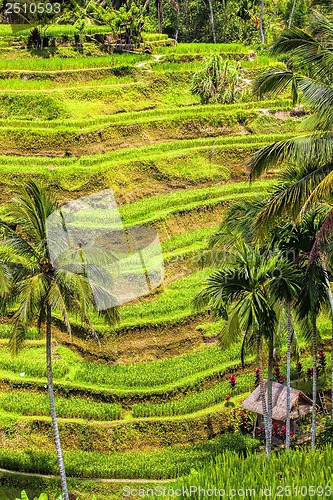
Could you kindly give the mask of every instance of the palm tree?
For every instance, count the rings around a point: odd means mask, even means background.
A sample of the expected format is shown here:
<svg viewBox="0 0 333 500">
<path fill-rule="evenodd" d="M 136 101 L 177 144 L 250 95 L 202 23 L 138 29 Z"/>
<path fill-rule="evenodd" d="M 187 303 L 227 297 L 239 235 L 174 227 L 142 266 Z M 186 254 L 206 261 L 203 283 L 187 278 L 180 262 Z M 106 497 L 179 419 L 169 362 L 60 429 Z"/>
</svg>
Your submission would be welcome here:
<svg viewBox="0 0 333 500">
<path fill-rule="evenodd" d="M 270 49 L 273 54 L 287 54 L 290 58 L 289 69 L 285 71 L 275 70 L 264 73 L 255 83 L 255 91 L 262 95 L 267 92 L 275 94 L 282 91 L 291 83 L 292 89 L 293 101 L 297 102 L 300 92 L 305 102 L 313 110 L 313 114 L 305 122 L 307 133 L 291 139 L 276 142 L 259 150 L 250 161 L 251 179 L 255 179 L 270 166 L 282 165 L 287 161 L 292 162 L 297 168 L 290 168 L 288 172 L 297 174 L 293 182 L 275 193 L 260 214 L 258 220 L 265 220 L 266 224 L 272 223 L 279 217 L 286 215 L 295 219 L 319 202 L 330 201 L 333 177 L 333 132 L 333 80 L 332 76 L 333 58 L 333 48 L 331 42 L 333 31 L 333 23 L 321 14 L 315 12 L 313 21 L 308 32 L 294 27 L 284 31 Z M 318 232 L 309 261 L 310 266 L 319 258 L 325 273 L 326 291 L 329 297 L 333 320 L 333 300 L 325 262 L 325 243 L 333 225 L 333 210 L 332 205 Z M 332 369 L 332 398 L 333 396 L 333 367 Z M 333 351 L 333 334 L 332 336 L 332 353 Z"/>
<path fill-rule="evenodd" d="M 222 223 L 217 232 L 211 236 L 208 249 L 201 257 L 200 263 L 206 265 L 217 266 L 221 255 L 225 255 L 226 251 L 232 252 L 236 241 L 242 239 L 250 244 L 257 239 L 262 247 L 272 252 L 277 251 L 288 260 L 294 269 L 304 273 L 318 231 L 330 207 L 322 205 L 308 211 L 304 215 L 301 220 L 284 222 L 284 220 L 274 221 L 275 225 L 265 223 L 265 219 L 262 215 L 272 199 L 276 199 L 282 189 L 287 189 L 297 177 L 302 177 L 304 170 L 289 169 L 284 174 L 268 198 L 256 198 L 237 201 L 227 209 Z M 290 378 L 291 344 L 297 347 L 297 338 L 291 308 L 299 291 L 300 284 L 292 283 L 291 288 L 289 283 L 283 280 L 275 282 L 278 287 L 274 292 L 280 301 L 280 307 L 286 306 L 287 318 L 286 324 L 287 328 L 287 392 L 286 449 L 290 447 L 290 396 L 291 382 Z M 297 327 L 309 342 L 312 338 L 306 323 L 299 321 Z M 231 317 L 228 329 L 233 328 L 237 331 L 238 324 Z M 328 278 L 327 273 L 323 273 L 325 277 L 326 287 Z M 221 253 L 215 249 L 221 247 Z M 280 320 L 281 327 L 284 322 Z M 214 252 L 210 251 L 215 248 Z"/>
<path fill-rule="evenodd" d="M 264 0 L 261 0 L 261 4 L 259 20 L 259 26 L 261 42 L 263 45 L 265 42 L 265 35 L 263 23 L 264 14 L 265 4 Z"/>
<path fill-rule="evenodd" d="M 297 0 L 293 0 L 292 8 L 291 11 L 288 24 L 288 28 L 290 28 L 292 24 Z"/>
<path fill-rule="evenodd" d="M 298 166 L 304 166 L 303 176 L 285 193 L 284 199 L 280 194 L 279 205 L 270 211 L 270 218 L 278 216 L 287 210 L 290 214 L 297 215 L 301 209 L 305 210 L 312 204 L 329 198 L 332 183 L 333 119 L 333 88 L 332 75 L 333 49 L 331 45 L 331 38 L 333 31 L 333 24 L 325 17 L 317 13 L 308 33 L 295 27 L 285 30 L 271 47 L 271 54 L 287 54 L 290 58 L 289 65 L 292 69 L 284 70 L 270 70 L 259 77 L 254 84 L 254 90 L 261 96 L 266 93 L 276 94 L 284 90 L 290 83 L 292 87 L 293 102 L 297 102 L 300 92 L 305 102 L 314 111 L 310 118 L 305 121 L 308 132 L 297 137 L 276 142 L 260 149 L 250 160 L 251 177 L 253 181 L 272 165 L 281 165 L 287 160 L 291 160 Z M 293 206 L 290 206 L 290 196 L 293 196 Z M 329 215 L 333 218 L 333 210 Z"/>
<path fill-rule="evenodd" d="M 215 22 L 214 17 L 214 12 L 212 0 L 208 0 L 209 6 L 209 15 L 211 27 L 212 33 L 213 42 L 215 45 L 216 41 Z"/>
<path fill-rule="evenodd" d="M 297 306 L 298 306 L 299 316 L 302 319 L 309 319 L 312 330 L 312 346 L 313 368 L 313 375 L 312 398 L 313 402 L 312 419 L 312 435 L 311 444 L 314 448 L 316 441 L 316 416 L 317 394 L 317 348 L 318 338 L 317 323 L 316 323 L 318 314 L 326 299 L 326 292 L 325 279 L 323 275 L 323 271 L 321 266 L 317 264 L 307 268 L 304 274 L 301 291 Z"/>
<path fill-rule="evenodd" d="M 69 499 L 65 469 L 55 406 L 52 370 L 51 330 L 52 326 L 52 313 L 57 312 L 61 314 L 69 334 L 71 334 L 69 313 L 74 312 L 80 316 L 94 338 L 99 339 L 89 319 L 89 313 L 94 307 L 93 293 L 95 284 L 86 278 L 85 274 L 78 274 L 73 267 L 54 268 L 50 258 L 46 226 L 48 217 L 59 209 L 48 190 L 38 187 L 34 182 L 28 182 L 18 193 L 17 197 L 10 202 L 6 215 L 1 222 L 3 237 L 0 255 L 0 293 L 2 297 L 2 309 L 14 308 L 10 345 L 15 355 L 23 345 L 27 327 L 37 322 L 39 328 L 45 323 L 46 347 L 46 361 L 49 402 L 63 495 L 65 500 Z M 111 325 L 119 318 L 117 308 L 99 312 Z M 7 221 L 15 221 L 16 227 L 11 226 Z M 4 275 L 7 279 L 1 279 Z"/>
<path fill-rule="evenodd" d="M 208 278 L 205 288 L 195 297 L 194 304 L 197 309 L 210 306 L 217 315 L 231 320 L 226 323 L 233 327 L 237 324 L 244 333 L 245 342 L 256 340 L 257 345 L 258 363 L 260 382 L 260 389 L 265 427 L 266 445 L 266 452 L 269 457 L 271 450 L 272 418 L 272 376 L 274 336 L 277 324 L 276 303 L 283 284 L 289 282 L 291 287 L 296 286 L 297 278 L 295 271 L 289 263 L 278 254 L 263 252 L 259 245 L 250 246 L 243 242 L 236 245 L 232 253 L 233 259 L 226 258 L 221 267 Z M 262 363 L 262 344 L 264 340 L 267 342 L 269 354 L 267 404 L 266 402 Z M 230 318 L 227 317 L 232 310 Z"/>
</svg>

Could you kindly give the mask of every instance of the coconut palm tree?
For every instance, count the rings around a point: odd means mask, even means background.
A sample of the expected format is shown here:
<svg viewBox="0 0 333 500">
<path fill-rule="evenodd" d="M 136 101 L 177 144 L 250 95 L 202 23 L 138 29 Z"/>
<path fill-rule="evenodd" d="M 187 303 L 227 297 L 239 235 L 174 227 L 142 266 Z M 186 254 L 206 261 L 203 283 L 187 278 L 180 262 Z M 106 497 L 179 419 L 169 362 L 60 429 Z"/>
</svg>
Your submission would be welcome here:
<svg viewBox="0 0 333 500">
<path fill-rule="evenodd" d="M 265 6 L 265 1 L 263 0 L 261 0 L 260 14 L 259 19 L 259 27 L 261 43 L 264 44 L 265 42 L 265 35 L 263 23 L 264 14 Z"/>
<path fill-rule="evenodd" d="M 198 310 L 208 306 L 218 315 L 228 319 L 229 327 L 239 326 L 246 340 L 256 340 L 260 381 L 260 388 L 265 428 L 266 444 L 266 452 L 269 457 L 271 450 L 272 420 L 272 377 L 274 338 L 277 322 L 276 304 L 283 282 L 289 283 L 291 287 L 297 287 L 297 275 L 291 265 L 278 254 L 262 251 L 258 244 L 252 247 L 242 242 L 236 245 L 232 252 L 233 258 L 230 262 L 229 256 L 221 263 L 221 267 L 208 278 L 205 288 L 195 297 L 194 304 Z M 266 402 L 262 363 L 262 344 L 264 340 L 268 347 L 268 379 L 267 402 Z"/>
<path fill-rule="evenodd" d="M 327 297 L 326 292 L 325 280 L 322 268 L 317 262 L 315 265 L 307 268 L 303 276 L 303 281 L 297 306 L 300 319 L 308 319 L 311 325 L 312 331 L 312 346 L 313 368 L 313 375 L 312 398 L 313 402 L 312 419 L 312 435 L 311 444 L 314 448 L 316 441 L 316 416 L 317 394 L 317 348 L 318 340 L 317 317 Z"/>
<path fill-rule="evenodd" d="M 331 20 L 316 12 L 313 21 L 308 31 L 292 28 L 284 31 L 271 48 L 272 53 L 277 54 L 286 53 L 290 58 L 287 71 L 275 70 L 264 73 L 255 83 L 255 90 L 260 96 L 268 92 L 276 94 L 291 84 L 293 100 L 296 103 L 301 93 L 304 101 L 314 113 L 305 121 L 305 133 L 297 137 L 276 142 L 259 150 L 250 161 L 251 178 L 255 179 L 270 166 L 284 165 L 287 160 L 297 166 L 297 174 L 303 172 L 301 176 L 297 175 L 286 188 L 281 188 L 264 208 L 258 220 L 265 220 L 266 225 L 285 214 L 295 219 L 319 202 L 330 202 L 333 177 L 333 129 L 333 48 L 331 42 L 333 31 L 333 24 Z M 333 300 L 331 288 L 326 268 L 325 243 L 329 236 L 333 225 L 333 210 L 331 206 L 314 242 L 309 261 L 310 266 L 318 259 L 324 271 L 327 292 L 333 317 Z M 333 397 L 333 368 L 332 370 L 332 399 Z M 333 334 L 332 336 L 332 353 L 333 351 Z"/>
<path fill-rule="evenodd" d="M 200 261 L 201 265 L 218 266 L 221 255 L 224 256 L 226 251 L 232 253 L 236 241 L 243 239 L 250 245 L 257 239 L 262 247 L 272 252 L 277 251 L 297 270 L 304 273 L 318 231 L 331 207 L 322 205 L 306 212 L 300 221 L 286 221 L 282 218 L 278 221 L 274 221 L 275 225 L 265 223 L 265 219 L 262 215 L 269 205 L 271 199 L 275 199 L 283 189 L 287 189 L 296 179 L 303 177 L 303 171 L 293 168 L 286 171 L 267 198 L 262 197 L 237 201 L 227 209 L 225 216 L 217 232 L 211 236 L 208 249 L 202 255 Z M 287 319 L 280 318 L 280 328 L 286 323 L 287 330 L 287 394 L 286 449 L 290 447 L 290 391 L 291 387 L 290 370 L 292 341 L 297 355 L 297 340 L 295 324 L 296 317 L 292 313 L 291 308 L 295 303 L 300 284 L 290 287 L 288 282 L 282 280 L 275 283 L 280 287 L 274 291 L 280 302 L 280 308 L 285 306 Z M 311 332 L 307 323 L 302 320 L 297 322 L 297 328 L 307 341 L 311 341 Z M 237 323 L 232 316 L 227 325 L 229 332 L 233 329 L 237 332 Z M 327 272 L 325 276 L 325 283 L 327 287 Z M 231 332 L 230 341 L 234 340 Z M 221 252 L 215 249 L 221 247 Z"/>
<path fill-rule="evenodd" d="M 294 14 L 296 6 L 297 0 L 293 0 L 293 2 L 290 15 L 288 23 L 288 28 L 290 28 L 292 26 Z"/>
<path fill-rule="evenodd" d="M 3 310 L 15 308 L 12 317 L 12 330 L 10 345 L 15 355 L 23 345 L 27 327 L 37 322 L 39 328 L 45 323 L 46 349 L 46 361 L 49 402 L 63 495 L 65 500 L 69 499 L 65 469 L 56 414 L 53 384 L 51 339 L 52 335 L 52 312 L 60 313 L 69 334 L 71 334 L 69 313 L 74 312 L 80 316 L 94 338 L 99 339 L 89 319 L 89 312 L 94 309 L 93 291 L 96 285 L 86 278 L 85 274 L 79 274 L 69 266 L 54 268 L 50 258 L 46 226 L 48 217 L 59 209 L 48 190 L 38 187 L 34 182 L 29 182 L 22 189 L 18 190 L 17 197 L 9 203 L 6 215 L 0 222 L 3 236 L 0 247 L 0 292 Z M 111 325 L 119 318 L 117 308 L 99 312 Z M 15 222 L 14 226 L 8 222 Z"/>
<path fill-rule="evenodd" d="M 275 94 L 285 90 L 291 83 L 293 100 L 296 104 L 301 92 L 304 101 L 313 111 L 312 115 L 305 121 L 306 133 L 293 138 L 276 142 L 260 149 L 250 160 L 251 177 L 253 181 L 272 165 L 283 165 L 286 160 L 291 161 L 298 166 L 303 166 L 303 177 L 299 178 L 283 197 L 279 196 L 279 205 L 270 208 L 270 217 L 273 218 L 286 212 L 297 215 L 301 209 L 305 210 L 315 203 L 329 198 L 332 184 L 333 118 L 333 76 L 332 72 L 333 62 L 333 49 L 331 43 L 331 39 L 333 32 L 333 23 L 317 12 L 309 32 L 295 28 L 286 29 L 271 47 L 271 54 L 287 54 L 290 58 L 289 69 L 285 70 L 276 69 L 270 70 L 259 77 L 254 84 L 254 91 L 261 96 L 267 93 Z M 293 196 L 293 203 L 290 202 L 290 196 Z M 333 209 L 329 216 L 333 218 Z"/>
</svg>

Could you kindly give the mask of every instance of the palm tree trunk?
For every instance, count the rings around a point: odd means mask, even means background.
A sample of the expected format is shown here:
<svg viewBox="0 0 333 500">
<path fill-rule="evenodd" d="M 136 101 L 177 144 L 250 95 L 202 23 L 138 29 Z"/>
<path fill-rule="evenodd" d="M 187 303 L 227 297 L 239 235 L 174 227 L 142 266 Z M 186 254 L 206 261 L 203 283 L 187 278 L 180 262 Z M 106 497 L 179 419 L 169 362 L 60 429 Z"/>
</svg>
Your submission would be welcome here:
<svg viewBox="0 0 333 500">
<path fill-rule="evenodd" d="M 293 3 L 291 12 L 288 24 L 288 28 L 290 28 L 292 24 L 294 13 L 296 5 L 297 0 L 294 0 Z"/>
<path fill-rule="evenodd" d="M 158 25 L 159 33 L 162 33 L 163 17 L 163 12 L 162 1 L 160 0 L 156 0 L 157 13 L 158 17 Z"/>
<path fill-rule="evenodd" d="M 267 406 L 268 420 L 267 424 L 268 430 L 268 439 L 267 454 L 269 458 L 271 453 L 272 435 L 272 393 L 273 371 L 273 344 L 271 341 L 269 344 L 268 371 L 268 388 L 267 393 L 268 393 L 267 397 L 268 401 Z"/>
<path fill-rule="evenodd" d="M 291 403 L 290 399 L 291 391 L 291 307 L 288 301 L 287 308 L 287 390 L 286 413 L 286 449 L 290 449 L 290 417 Z"/>
<path fill-rule="evenodd" d="M 320 255 L 321 265 L 324 273 L 326 288 L 327 286 L 327 291 L 331 310 L 332 320 L 332 337 L 331 356 L 332 360 L 331 381 L 331 399 L 332 403 L 331 416 L 333 420 L 333 296 L 329 279 L 325 260 L 323 255 L 320 252 L 319 257 Z"/>
<path fill-rule="evenodd" d="M 259 27 L 261 42 L 263 45 L 265 42 L 265 37 L 263 25 L 264 7 L 264 0 L 261 0 L 261 5 L 259 21 Z"/>
<path fill-rule="evenodd" d="M 269 454 L 268 449 L 268 430 L 267 409 L 265 391 L 265 387 L 263 375 L 262 359 L 261 342 L 261 336 L 258 331 L 256 335 L 257 345 L 257 364 L 259 371 L 259 379 L 260 395 L 262 403 L 263 415 L 264 425 L 265 439 L 266 449 L 266 453 Z"/>
<path fill-rule="evenodd" d="M 207 0 L 209 1 L 210 17 L 210 21 L 212 32 L 213 42 L 215 45 L 216 41 L 216 37 L 215 26 L 214 16 L 213 5 L 212 0 Z"/>
<path fill-rule="evenodd" d="M 316 443 L 316 410 L 317 388 L 317 336 L 316 317 L 314 313 L 312 316 L 312 338 L 313 346 L 312 344 L 313 366 L 313 378 L 312 397 L 313 401 L 312 414 L 312 433 L 311 446 L 314 447 Z"/>
<path fill-rule="evenodd" d="M 189 22 L 189 17 L 188 4 L 188 0 L 184 0 L 183 6 L 184 10 L 185 18 L 185 24 L 186 30 L 188 33 L 190 25 Z"/>
<path fill-rule="evenodd" d="M 58 426 L 55 407 L 54 396 L 53 381 L 52 366 L 51 343 L 51 308 L 49 304 L 47 305 L 46 326 L 46 354 L 47 368 L 48 390 L 49 399 L 50 405 L 50 409 L 57 455 L 61 482 L 62 492 L 65 500 L 69 500 L 69 496 L 68 492 L 66 475 L 63 457 Z"/>
</svg>

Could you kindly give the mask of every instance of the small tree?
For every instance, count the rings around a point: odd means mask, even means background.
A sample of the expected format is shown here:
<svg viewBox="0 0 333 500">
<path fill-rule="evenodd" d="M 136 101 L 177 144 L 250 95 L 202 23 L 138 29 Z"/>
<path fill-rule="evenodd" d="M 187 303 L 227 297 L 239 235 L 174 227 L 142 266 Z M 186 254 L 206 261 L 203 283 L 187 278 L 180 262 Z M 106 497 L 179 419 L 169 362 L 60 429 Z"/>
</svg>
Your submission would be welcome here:
<svg viewBox="0 0 333 500">
<path fill-rule="evenodd" d="M 15 355 L 22 347 L 27 329 L 31 324 L 45 325 L 46 355 L 46 368 L 51 416 L 63 495 L 64 500 L 69 500 L 65 469 L 56 413 L 53 384 L 51 340 L 52 336 L 52 313 L 57 312 L 61 315 L 70 336 L 71 331 L 69 314 L 73 312 L 79 315 L 92 336 L 99 340 L 89 318 L 89 312 L 96 309 L 93 292 L 96 285 L 83 274 L 76 273 L 71 266 L 57 269 L 53 267 L 50 256 L 50 250 L 47 238 L 47 218 L 59 208 L 47 190 L 39 187 L 32 181 L 19 190 L 17 198 L 11 201 L 4 219 L 0 221 L 2 240 L 0 248 L 0 304 L 2 312 L 12 311 L 12 329 L 10 345 Z M 99 313 L 112 325 L 118 318 L 118 309 L 112 308 Z"/>
<path fill-rule="evenodd" d="M 242 95 L 244 88 L 241 77 L 242 70 L 239 65 L 230 64 L 229 60 L 225 62 L 219 54 L 213 53 L 205 60 L 205 66 L 193 76 L 192 93 L 200 96 L 202 104 L 213 103 L 233 103 Z"/>
</svg>

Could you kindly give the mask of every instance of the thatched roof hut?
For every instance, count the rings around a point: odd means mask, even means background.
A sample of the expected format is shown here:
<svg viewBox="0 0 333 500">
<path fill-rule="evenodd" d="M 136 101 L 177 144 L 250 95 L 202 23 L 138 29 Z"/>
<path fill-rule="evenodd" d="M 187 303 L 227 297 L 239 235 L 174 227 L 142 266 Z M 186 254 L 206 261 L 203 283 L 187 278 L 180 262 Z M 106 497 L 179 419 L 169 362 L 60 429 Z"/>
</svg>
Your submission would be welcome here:
<svg viewBox="0 0 333 500">
<path fill-rule="evenodd" d="M 272 414 L 273 420 L 280 421 L 286 421 L 286 408 L 287 388 L 286 386 L 276 382 L 272 382 L 272 394 L 273 412 Z M 290 396 L 291 400 L 291 409 L 290 416 L 292 420 L 302 416 L 306 415 L 312 411 L 312 400 L 307 397 L 302 391 L 292 388 Z M 242 404 L 243 408 L 254 412 L 260 415 L 263 415 L 262 404 L 260 393 L 260 387 L 258 386 L 245 400 Z M 265 382 L 265 389 L 266 401 L 267 399 L 267 394 L 268 384 L 266 379 Z"/>
</svg>

